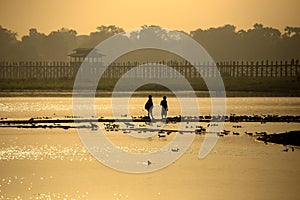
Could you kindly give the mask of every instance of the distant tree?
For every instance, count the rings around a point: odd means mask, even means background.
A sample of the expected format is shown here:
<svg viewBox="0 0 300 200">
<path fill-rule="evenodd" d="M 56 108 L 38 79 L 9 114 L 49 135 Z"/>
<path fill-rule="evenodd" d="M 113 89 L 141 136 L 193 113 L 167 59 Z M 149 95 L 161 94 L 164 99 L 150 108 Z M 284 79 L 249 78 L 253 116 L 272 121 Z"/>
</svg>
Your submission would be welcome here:
<svg viewBox="0 0 300 200">
<path fill-rule="evenodd" d="M 88 38 L 86 38 L 86 40 L 81 42 L 81 47 L 94 47 L 99 44 L 99 43 L 112 36 L 121 33 L 125 31 L 121 28 L 114 26 L 116 25 L 103 26 L 103 25 L 97 27 L 97 31 L 95 32 L 91 32 Z"/>
<path fill-rule="evenodd" d="M 0 60 L 6 60 L 15 59 L 16 57 L 16 52 L 15 52 L 18 42 L 16 36 L 17 38 L 17 33 L 2 27 L 1 25 L 0 28 Z"/>
<path fill-rule="evenodd" d="M 125 31 L 121 28 L 114 26 L 116 25 L 103 26 L 104 25 L 97 27 L 98 32 L 103 32 L 109 35 L 114 35 L 120 33 Z"/>
<path fill-rule="evenodd" d="M 288 26 L 284 29 L 286 36 L 290 37 L 294 35 L 299 35 L 300 33 L 300 27 L 290 27 Z"/>
<path fill-rule="evenodd" d="M 287 26 L 285 29 L 285 32 L 282 37 L 280 44 L 280 48 L 282 49 L 282 56 L 288 59 L 296 58 L 299 59 L 300 51 L 300 27 L 291 27 Z"/>
<path fill-rule="evenodd" d="M 252 28 L 247 30 L 248 31 L 242 30 L 236 31 L 235 26 L 230 25 L 226 25 L 222 27 L 212 28 L 205 30 L 199 29 L 190 32 L 190 36 L 200 43 L 210 53 L 214 60 L 218 61 L 229 60 L 246 60 L 250 61 L 261 60 L 288 60 L 292 58 L 298 58 L 300 50 L 299 32 L 300 32 L 299 28 L 295 27 L 287 27 L 285 30 L 286 34 L 283 34 L 277 29 L 269 27 L 264 27 L 263 24 L 257 23 Z"/>
<path fill-rule="evenodd" d="M 197 29 L 192 31 L 188 34 L 205 48 L 215 61 L 238 60 L 258 61 L 259 60 L 284 60 L 299 59 L 300 45 L 300 27 L 295 27 L 287 26 L 282 34 L 278 29 L 267 27 L 260 23 L 255 23 L 253 27 L 247 30 L 236 30 L 236 26 L 228 24 L 220 27 L 205 29 Z M 22 60 L 68 60 L 68 55 L 74 49 L 80 47 L 94 47 L 106 39 L 117 34 L 124 32 L 123 29 L 114 25 L 104 26 L 103 25 L 96 28 L 96 32 L 92 32 L 88 35 L 77 35 L 75 30 L 64 28 L 54 31 L 47 35 L 39 32 L 36 28 L 31 28 L 27 35 L 23 36 L 19 42 L 17 39 L 17 33 L 0 26 L 0 60 L 9 60 L 13 61 Z M 143 25 L 139 31 L 130 33 L 130 38 L 138 40 L 145 39 L 153 39 L 153 41 L 166 41 L 171 43 L 179 35 L 175 32 L 167 31 L 156 25 Z M 170 54 L 164 54 L 158 51 L 147 51 L 151 54 L 146 58 L 142 52 L 137 52 L 135 56 L 130 57 L 132 60 L 145 58 L 146 59 L 154 58 L 163 59 L 163 54 L 168 59 L 179 59 Z"/>
<path fill-rule="evenodd" d="M 47 46 L 46 46 L 48 58 L 52 60 L 66 60 L 68 59 L 67 55 L 75 48 L 77 48 L 77 36 L 76 38 L 77 33 L 75 30 L 64 28 L 59 29 L 59 30 L 51 32 L 47 37 Z"/>
<path fill-rule="evenodd" d="M 22 37 L 21 42 L 19 45 L 18 50 L 19 56 L 19 60 L 39 60 L 46 59 L 45 55 L 46 51 L 45 52 L 46 40 L 46 35 L 42 33 L 39 33 L 37 29 L 36 28 L 33 28 L 29 29 L 29 34 Z"/>
<path fill-rule="evenodd" d="M 145 39 L 153 39 L 154 41 L 154 38 L 160 40 L 167 40 L 168 35 L 166 31 L 159 26 L 155 25 L 149 25 L 151 26 L 146 25 L 142 25 L 140 30 L 138 34 L 140 39 L 140 40 Z"/>
<path fill-rule="evenodd" d="M 237 42 L 238 39 L 239 41 L 239 34 L 235 31 L 236 27 L 228 24 L 224 26 L 216 28 L 211 28 L 207 30 L 198 29 L 195 31 L 191 31 L 190 33 L 191 37 L 200 43 L 208 52 L 212 57 L 215 60 L 222 60 L 237 59 L 240 48 Z"/>
<path fill-rule="evenodd" d="M 256 29 L 263 29 L 263 24 L 257 23 L 256 23 L 253 25 L 254 29 L 258 30 Z"/>
<path fill-rule="evenodd" d="M 72 49 L 77 47 L 76 31 L 65 28 L 61 28 L 60 30 L 54 31 L 47 35 L 38 32 L 36 28 L 31 28 L 28 35 L 23 36 L 19 48 L 20 60 L 34 60 L 45 61 L 68 60 L 67 54 L 72 51 Z"/>
<path fill-rule="evenodd" d="M 242 40 L 241 38 L 240 43 L 242 46 L 241 57 L 246 60 L 267 60 L 265 59 L 273 60 L 277 59 L 280 54 L 280 50 L 277 46 L 280 40 L 281 34 L 279 30 L 277 29 L 272 28 L 268 27 L 265 27 L 261 24 L 256 23 L 255 25 L 254 23 L 253 29 L 249 29 L 245 32 L 241 32 Z"/>
</svg>

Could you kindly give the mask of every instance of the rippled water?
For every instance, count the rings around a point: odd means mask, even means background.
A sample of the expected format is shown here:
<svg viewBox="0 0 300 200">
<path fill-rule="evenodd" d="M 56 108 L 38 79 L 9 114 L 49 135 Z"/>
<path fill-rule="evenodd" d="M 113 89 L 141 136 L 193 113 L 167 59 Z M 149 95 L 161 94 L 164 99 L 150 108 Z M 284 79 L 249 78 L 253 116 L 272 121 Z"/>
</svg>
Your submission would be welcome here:
<svg viewBox="0 0 300 200">
<path fill-rule="evenodd" d="M 6 145 L 4 140 L 0 149 L 0 161 L 25 160 L 41 160 L 50 159 L 74 161 L 89 161 L 92 159 L 83 146 L 76 144 L 70 144 L 63 146 L 57 142 L 50 144 L 23 144 L 15 141 L 9 146 Z M 11 118 L 26 118 L 46 116 L 56 118 L 72 115 L 72 98 L 0 98 L 0 117 Z M 227 114 L 235 113 L 239 115 L 266 114 L 291 115 L 299 115 L 300 107 L 300 102 L 299 98 L 227 98 Z M 270 123 L 266 124 L 254 123 L 240 123 L 243 127 L 239 129 L 233 129 L 231 123 L 226 123 L 224 129 L 240 133 L 249 132 L 259 132 L 276 133 L 300 129 L 299 123 Z M 111 116 L 111 108 L 112 104 L 110 98 L 96 98 L 95 102 L 97 113 L 102 116 Z M 139 146 L 135 143 L 130 143 L 127 145 L 120 145 L 120 148 L 125 151 L 139 153 L 147 153 L 155 151 L 161 147 L 145 145 Z M 136 116 L 146 114 L 143 108 L 146 98 L 131 98 L 129 108 L 130 114 Z M 180 114 L 180 106 L 176 98 L 168 98 L 169 106 L 169 116 L 175 116 Z M 209 114 L 211 105 L 210 98 L 198 98 L 200 109 L 200 114 Z M 9 133 L 9 128 L 2 132 L 0 128 L 0 138 L 7 134 L 12 135 L 17 133 L 22 135 L 23 130 L 19 129 L 17 132 Z M 159 108 L 158 103 L 160 100 L 158 97 L 153 99 L 155 106 Z M 106 149 L 103 147 L 97 151 L 105 153 Z M 39 134 L 39 130 L 32 130 L 32 133 Z M 58 132 L 53 130 L 52 132 Z"/>
<path fill-rule="evenodd" d="M 0 199 L 92 199 L 91 194 L 98 197 L 104 195 L 103 199 L 131 199 L 132 192 L 121 190 L 122 186 L 114 187 L 116 180 L 112 181 L 105 174 L 108 169 L 103 168 L 99 171 L 99 164 L 86 150 L 82 145 L 75 130 L 47 129 L 32 129 L 0 128 Z M 261 132 L 276 133 L 300 129 L 300 123 L 269 123 L 265 124 L 255 123 L 239 123 L 241 128 L 233 128 L 233 124 L 226 122 L 224 129 L 241 133 L 242 136 L 230 136 L 220 139 L 221 147 L 213 151 L 212 155 L 217 155 L 221 158 L 225 157 L 246 159 L 259 157 L 263 160 L 269 158 L 277 160 L 275 152 L 282 152 L 281 149 L 270 145 L 266 148 L 249 137 L 243 136 L 245 132 Z M 0 98 L 0 118 L 27 119 L 34 117 L 42 117 L 61 118 L 72 115 L 72 98 Z M 300 98 L 227 98 L 227 115 L 234 113 L 240 115 L 266 114 L 287 115 L 299 115 L 300 109 Z M 127 135 L 117 132 L 107 132 L 107 136 L 123 150 L 136 153 L 146 153 L 156 151 L 171 140 L 170 137 L 163 139 L 155 137 L 147 139 L 141 143 L 138 139 L 129 140 Z M 111 98 L 95 98 L 96 112 L 98 116 L 111 117 Z M 146 115 L 144 104 L 148 98 L 131 98 L 129 108 L 129 114 L 135 116 Z M 169 108 L 168 116 L 176 116 L 180 114 L 180 106 L 176 98 L 168 98 Z M 200 110 L 200 115 L 206 115 L 210 113 L 211 104 L 209 98 L 198 98 Z M 159 199 L 165 191 L 159 187 L 145 199 Z M 185 153 L 195 160 L 201 144 L 191 148 Z M 109 191 L 102 190 L 98 194 L 98 185 L 108 185 Z M 104 146 L 96 150 L 104 154 L 111 150 Z M 154 98 L 155 107 L 159 108 L 160 98 Z M 144 179 L 135 178 L 138 184 L 143 185 Z M 198 135 L 195 140 L 200 143 L 204 137 Z M 171 184 L 165 180 L 159 180 L 158 183 Z M 150 184 L 144 187 L 154 188 L 150 180 Z M 222 170 L 223 164 L 215 169 Z M 96 174 L 99 180 L 92 179 Z M 181 162 L 180 166 L 188 167 Z M 101 178 L 106 176 L 105 183 Z M 92 182 L 97 185 L 88 185 Z M 106 184 L 107 180 L 112 185 Z M 159 116 L 159 110 L 155 114 Z M 132 178 L 125 180 L 125 183 Z M 180 186 L 174 189 L 179 190 Z M 241 146 L 237 145 L 240 141 Z M 83 182 L 76 183 L 79 180 Z M 208 124 L 200 124 L 206 126 Z"/>
<path fill-rule="evenodd" d="M 40 161 L 48 159 L 53 160 L 57 160 L 80 161 L 91 161 L 92 157 L 87 152 L 83 146 L 75 144 L 75 145 L 65 147 L 60 145 L 48 145 L 46 144 L 41 146 L 35 145 L 21 145 L 23 146 L 16 145 L 8 147 L 4 147 L 0 148 L 0 161 L 26 160 L 33 160 L 37 161 L 38 160 Z"/>
<path fill-rule="evenodd" d="M 72 98 L 59 98 L 55 97 L 51 98 L 31 98 L 27 97 L 23 98 L 0 98 L 0 116 L 3 117 L 17 118 L 41 116 L 60 117 L 67 115 L 72 115 Z M 233 113 L 242 115 L 263 114 L 294 115 L 299 115 L 300 105 L 300 99 L 295 97 L 282 98 L 278 97 L 274 98 L 272 97 L 264 98 L 252 97 L 248 98 L 227 98 L 227 114 Z M 99 116 L 111 116 L 111 98 L 95 98 L 95 105 L 96 111 Z M 144 104 L 147 100 L 147 98 L 132 98 L 130 102 L 129 109 L 132 115 L 146 115 L 144 108 Z M 199 115 L 206 115 L 210 113 L 211 105 L 210 98 L 198 98 L 198 100 L 200 111 Z M 180 106 L 176 98 L 168 98 L 169 110 L 168 115 L 173 116 L 180 115 Z M 153 98 L 154 106 L 160 109 L 159 103 L 161 99 L 159 98 Z M 188 106 L 188 105 L 181 105 L 186 109 L 195 109 Z"/>
</svg>

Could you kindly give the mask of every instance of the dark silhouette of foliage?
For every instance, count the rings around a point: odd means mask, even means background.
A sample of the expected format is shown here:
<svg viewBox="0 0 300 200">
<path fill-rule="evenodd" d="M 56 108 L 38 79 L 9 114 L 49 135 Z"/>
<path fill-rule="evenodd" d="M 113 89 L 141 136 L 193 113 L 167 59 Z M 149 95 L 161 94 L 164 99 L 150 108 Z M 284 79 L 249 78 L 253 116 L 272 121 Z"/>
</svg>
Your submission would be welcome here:
<svg viewBox="0 0 300 200">
<path fill-rule="evenodd" d="M 81 44 L 81 46 L 86 47 L 94 47 L 101 42 L 106 39 L 114 35 L 125 31 L 121 28 L 117 27 L 113 25 L 109 25 L 111 26 L 101 26 L 97 27 L 97 31 L 95 32 L 91 32 L 89 36 L 90 37 L 87 37 L 85 41 Z"/>
<path fill-rule="evenodd" d="M 205 48 L 215 61 L 220 61 L 233 60 L 237 61 L 241 60 L 246 61 L 271 60 L 284 60 L 299 59 L 300 54 L 300 27 L 293 27 L 287 26 L 282 34 L 278 29 L 270 27 L 266 27 L 256 22 L 253 27 L 247 30 L 237 30 L 235 26 L 227 24 L 221 27 L 214 28 L 210 28 L 206 30 L 200 29 L 194 30 L 189 33 L 184 33 L 190 36 L 198 42 Z M 47 35 L 39 32 L 34 28 L 30 28 L 28 35 L 22 36 L 21 41 L 17 40 L 17 33 L 0 26 L 0 60 L 15 61 L 55 61 L 59 60 L 64 61 L 68 61 L 68 56 L 74 48 L 85 47 L 90 48 L 95 46 L 104 40 L 116 34 L 124 32 L 123 29 L 114 25 L 107 26 L 98 26 L 96 32 L 92 32 L 88 35 L 77 35 L 75 30 L 64 28 L 54 31 Z M 166 33 L 161 27 L 154 25 L 143 25 L 141 32 L 132 32 L 130 38 L 140 39 L 144 37 L 153 37 L 172 42 L 172 35 Z M 141 54 L 137 54 L 137 60 L 140 59 Z M 148 29 L 155 27 L 155 31 Z M 161 56 L 161 52 L 157 52 Z M 153 56 L 156 53 L 152 52 Z"/>
<path fill-rule="evenodd" d="M 297 28 L 287 28 L 285 34 L 283 34 L 277 29 L 269 27 L 265 27 L 261 24 L 255 24 L 252 29 L 246 30 L 248 31 L 242 30 L 236 31 L 236 27 L 231 25 L 227 25 L 217 28 L 211 28 L 207 30 L 203 30 L 199 29 L 192 31 L 190 35 L 197 41 L 202 44 L 215 60 L 284 60 L 288 60 L 299 57 L 300 47 L 300 36 Z"/>
<path fill-rule="evenodd" d="M 1 60 L 5 60 L 8 58 L 14 58 L 14 51 L 18 43 L 16 36 L 17 36 L 17 33 L 13 32 L 12 31 L 2 27 L 1 25 L 0 28 L 0 58 Z"/>
</svg>

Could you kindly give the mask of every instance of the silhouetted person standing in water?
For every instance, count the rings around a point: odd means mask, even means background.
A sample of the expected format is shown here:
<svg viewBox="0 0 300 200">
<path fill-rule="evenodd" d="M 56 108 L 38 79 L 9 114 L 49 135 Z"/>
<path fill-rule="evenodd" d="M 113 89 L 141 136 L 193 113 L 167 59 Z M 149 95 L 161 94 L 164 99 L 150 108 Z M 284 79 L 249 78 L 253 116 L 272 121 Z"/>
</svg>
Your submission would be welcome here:
<svg viewBox="0 0 300 200">
<path fill-rule="evenodd" d="M 154 119 L 152 112 L 153 106 L 152 95 L 149 95 L 148 98 L 148 100 L 145 105 L 145 108 L 148 112 L 148 116 L 150 119 Z"/>
<path fill-rule="evenodd" d="M 161 113 L 162 119 L 163 120 L 165 120 L 167 117 L 167 113 L 168 109 L 167 100 L 166 101 L 167 97 L 165 96 L 164 95 L 163 99 L 160 104 L 162 107 Z"/>
</svg>

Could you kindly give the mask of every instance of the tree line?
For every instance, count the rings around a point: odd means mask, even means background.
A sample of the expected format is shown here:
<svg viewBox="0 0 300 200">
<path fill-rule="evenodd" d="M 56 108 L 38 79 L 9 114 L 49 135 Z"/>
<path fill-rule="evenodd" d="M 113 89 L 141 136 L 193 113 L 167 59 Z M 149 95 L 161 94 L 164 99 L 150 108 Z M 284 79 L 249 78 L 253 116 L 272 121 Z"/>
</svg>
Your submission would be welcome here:
<svg viewBox="0 0 300 200">
<path fill-rule="evenodd" d="M 201 44 L 208 52 L 215 61 L 225 61 L 229 60 L 242 61 L 277 60 L 288 60 L 300 58 L 300 27 L 293 27 L 287 26 L 283 32 L 275 28 L 270 27 L 266 27 L 261 24 L 256 23 L 253 27 L 247 30 L 237 30 L 236 26 L 232 25 L 225 25 L 217 28 L 199 29 L 185 33 Z M 48 35 L 40 32 L 35 28 L 30 29 L 28 35 L 24 35 L 19 41 L 17 38 L 17 33 L 4 27 L 0 26 L 0 61 L 67 61 L 70 53 L 73 49 L 81 47 L 90 48 L 94 47 L 102 41 L 118 33 L 124 32 L 124 29 L 111 24 L 110 26 L 101 26 L 97 27 L 96 31 L 92 32 L 88 35 L 78 35 L 75 30 L 64 28 L 51 32 Z M 150 26 L 141 26 L 142 30 Z M 160 28 L 158 25 L 154 27 Z"/>
</svg>

